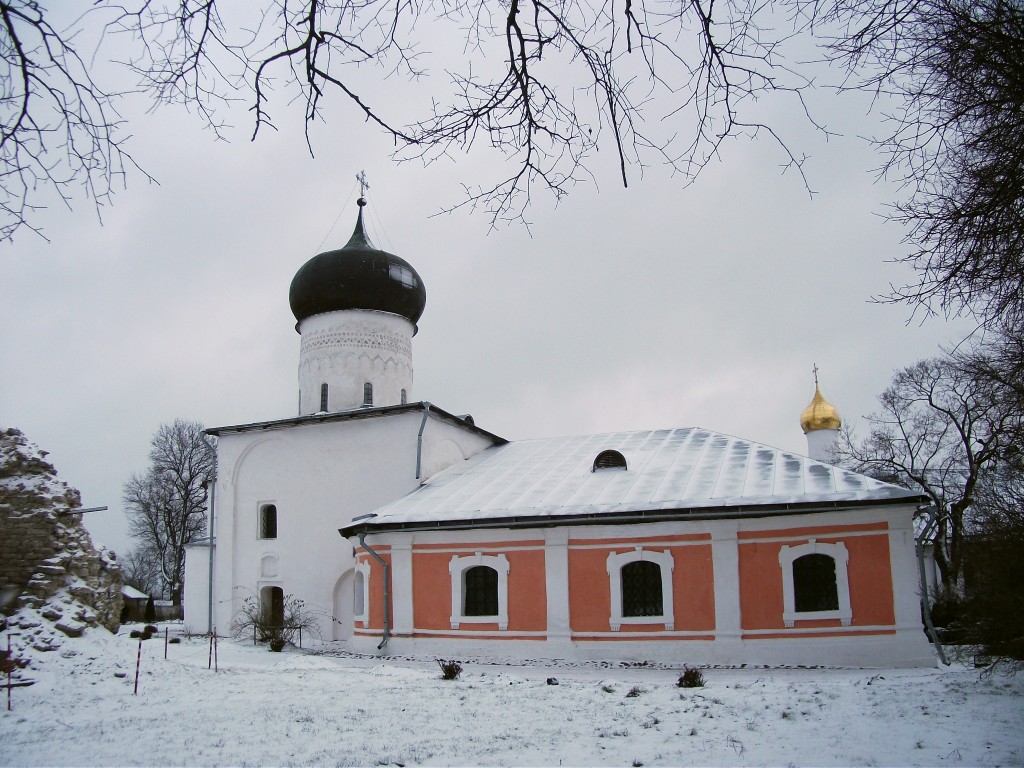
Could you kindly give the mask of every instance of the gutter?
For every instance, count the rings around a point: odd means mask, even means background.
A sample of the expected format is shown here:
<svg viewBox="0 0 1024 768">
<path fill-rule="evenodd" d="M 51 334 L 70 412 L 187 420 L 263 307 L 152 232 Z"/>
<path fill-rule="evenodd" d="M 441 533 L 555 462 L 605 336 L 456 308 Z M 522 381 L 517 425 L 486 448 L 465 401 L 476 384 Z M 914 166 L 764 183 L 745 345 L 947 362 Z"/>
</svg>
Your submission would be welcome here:
<svg viewBox="0 0 1024 768">
<path fill-rule="evenodd" d="M 354 522 L 338 531 L 345 538 L 363 533 L 391 531 L 415 532 L 493 528 L 542 528 L 562 526 L 665 522 L 692 520 L 712 520 L 769 517 L 797 514 L 811 514 L 827 511 L 910 503 L 921 499 L 901 498 L 884 500 L 866 500 L 859 502 L 844 502 L 741 506 L 722 511 L 700 511 L 684 508 L 634 511 L 622 513 L 605 513 L 599 512 L 560 516 L 542 515 L 514 516 L 481 520 L 477 519 L 381 523 L 374 525 L 368 521 Z"/>
<path fill-rule="evenodd" d="M 390 635 L 390 566 L 382 557 L 365 542 L 366 533 L 358 533 L 359 546 L 364 549 L 382 565 L 384 570 L 384 635 L 382 640 L 376 649 L 381 650 L 387 645 Z"/>
</svg>

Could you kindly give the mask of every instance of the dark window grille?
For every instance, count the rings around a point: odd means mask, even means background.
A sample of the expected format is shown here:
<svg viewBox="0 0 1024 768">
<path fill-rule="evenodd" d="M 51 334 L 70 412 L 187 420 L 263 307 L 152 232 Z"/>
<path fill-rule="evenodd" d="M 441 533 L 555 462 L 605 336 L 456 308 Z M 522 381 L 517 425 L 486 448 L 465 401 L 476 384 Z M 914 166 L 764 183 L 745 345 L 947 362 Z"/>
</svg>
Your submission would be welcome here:
<svg viewBox="0 0 1024 768">
<path fill-rule="evenodd" d="M 276 506 L 272 504 L 268 504 L 261 507 L 260 514 L 260 537 L 266 539 L 273 539 L 277 538 L 277 513 Z"/>
<path fill-rule="evenodd" d="M 364 383 L 363 398 L 363 406 L 373 406 L 373 387 L 371 382 Z"/>
<path fill-rule="evenodd" d="M 594 461 L 593 467 L 593 471 L 618 468 L 627 469 L 626 461 L 624 457 L 620 452 L 613 450 L 607 450 L 598 454 Z"/>
<path fill-rule="evenodd" d="M 325 412 L 328 410 L 328 384 L 324 382 L 321 386 L 320 399 L 320 411 Z"/>
<path fill-rule="evenodd" d="M 403 406 L 407 404 L 407 392 L 403 387 L 400 394 L 400 402 Z"/>
<path fill-rule="evenodd" d="M 664 614 L 661 568 L 658 564 L 648 561 L 635 561 L 626 564 L 621 568 L 622 591 L 622 617 L 659 616 Z"/>
<path fill-rule="evenodd" d="M 798 558 L 793 563 L 794 602 L 796 612 L 807 612 L 839 610 L 839 603 L 836 576 L 835 559 L 825 554 L 809 554 Z"/>
<path fill-rule="evenodd" d="M 487 566 L 474 566 L 464 571 L 464 605 L 463 616 L 498 616 L 498 574 L 496 570 Z"/>
</svg>

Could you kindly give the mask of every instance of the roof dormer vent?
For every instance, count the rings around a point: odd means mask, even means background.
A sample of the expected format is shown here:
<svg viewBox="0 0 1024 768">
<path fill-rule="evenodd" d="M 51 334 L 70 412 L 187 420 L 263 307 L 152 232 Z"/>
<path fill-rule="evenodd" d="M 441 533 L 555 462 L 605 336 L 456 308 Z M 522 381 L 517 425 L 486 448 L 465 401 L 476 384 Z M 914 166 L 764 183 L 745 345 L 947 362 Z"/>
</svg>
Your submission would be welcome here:
<svg viewBox="0 0 1024 768">
<path fill-rule="evenodd" d="M 598 454 L 593 463 L 592 471 L 615 469 L 627 469 L 625 457 L 619 452 L 615 450 L 605 450 Z"/>
</svg>

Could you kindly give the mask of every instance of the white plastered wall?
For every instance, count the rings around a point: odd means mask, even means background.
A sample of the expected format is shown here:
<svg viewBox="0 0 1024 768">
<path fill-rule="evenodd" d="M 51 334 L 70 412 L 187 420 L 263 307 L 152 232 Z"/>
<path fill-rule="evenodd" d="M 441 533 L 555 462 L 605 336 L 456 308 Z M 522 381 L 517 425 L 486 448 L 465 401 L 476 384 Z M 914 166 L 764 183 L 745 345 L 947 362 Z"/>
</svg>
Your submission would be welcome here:
<svg viewBox="0 0 1024 768">
<path fill-rule="evenodd" d="M 303 320 L 299 326 L 301 337 L 299 369 L 299 415 L 307 415 L 323 411 L 333 412 L 361 407 L 364 403 L 364 384 L 371 383 L 373 391 L 373 407 L 400 405 L 402 389 L 406 391 L 407 402 L 412 402 L 413 375 L 411 341 L 415 328 L 408 319 L 391 313 L 365 310 L 346 310 L 318 314 Z M 327 385 L 327 409 L 322 408 L 321 387 Z"/>
<path fill-rule="evenodd" d="M 468 457 L 491 445 L 489 438 L 431 415 L 423 429 L 421 479 L 416 478 L 418 433 L 422 422 L 422 410 L 362 419 L 332 421 L 239 432 L 222 432 L 218 441 L 217 518 L 214 625 L 223 635 L 246 597 L 256 596 L 266 586 L 280 586 L 285 593 L 304 600 L 308 609 L 322 616 L 320 629 L 323 640 L 346 635 L 333 626 L 336 601 L 335 588 L 340 578 L 354 567 L 353 546 L 339 535 L 338 528 L 417 488 L 427 478 L 426 467 L 434 471 Z M 269 502 L 277 507 L 277 539 L 259 539 L 258 509 Z"/>
</svg>

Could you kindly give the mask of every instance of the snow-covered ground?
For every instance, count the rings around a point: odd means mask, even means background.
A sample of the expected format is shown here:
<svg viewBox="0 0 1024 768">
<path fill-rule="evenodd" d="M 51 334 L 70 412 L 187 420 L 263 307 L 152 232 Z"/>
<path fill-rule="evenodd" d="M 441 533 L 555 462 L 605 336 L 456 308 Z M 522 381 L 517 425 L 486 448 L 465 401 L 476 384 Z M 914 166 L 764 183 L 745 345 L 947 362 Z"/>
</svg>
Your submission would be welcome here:
<svg viewBox="0 0 1024 768">
<path fill-rule="evenodd" d="M 443 681 L 433 660 L 382 661 L 329 653 L 333 644 L 320 645 L 321 653 L 291 649 L 278 654 L 244 641 L 220 639 L 217 672 L 208 669 L 209 645 L 207 638 L 186 638 L 164 657 L 163 638 L 143 642 L 138 695 L 133 695 L 137 645 L 124 628 L 117 637 L 96 629 L 48 654 L 27 674 L 36 684 L 12 690 L 13 710 L 0 716 L 0 762 L 4 765 L 696 765 L 1024 765 L 1024 676 L 988 676 L 964 668 L 890 671 L 776 669 L 704 670 L 705 688 L 678 689 L 679 671 L 590 665 L 550 667 L 468 663 L 458 681 Z"/>
</svg>

